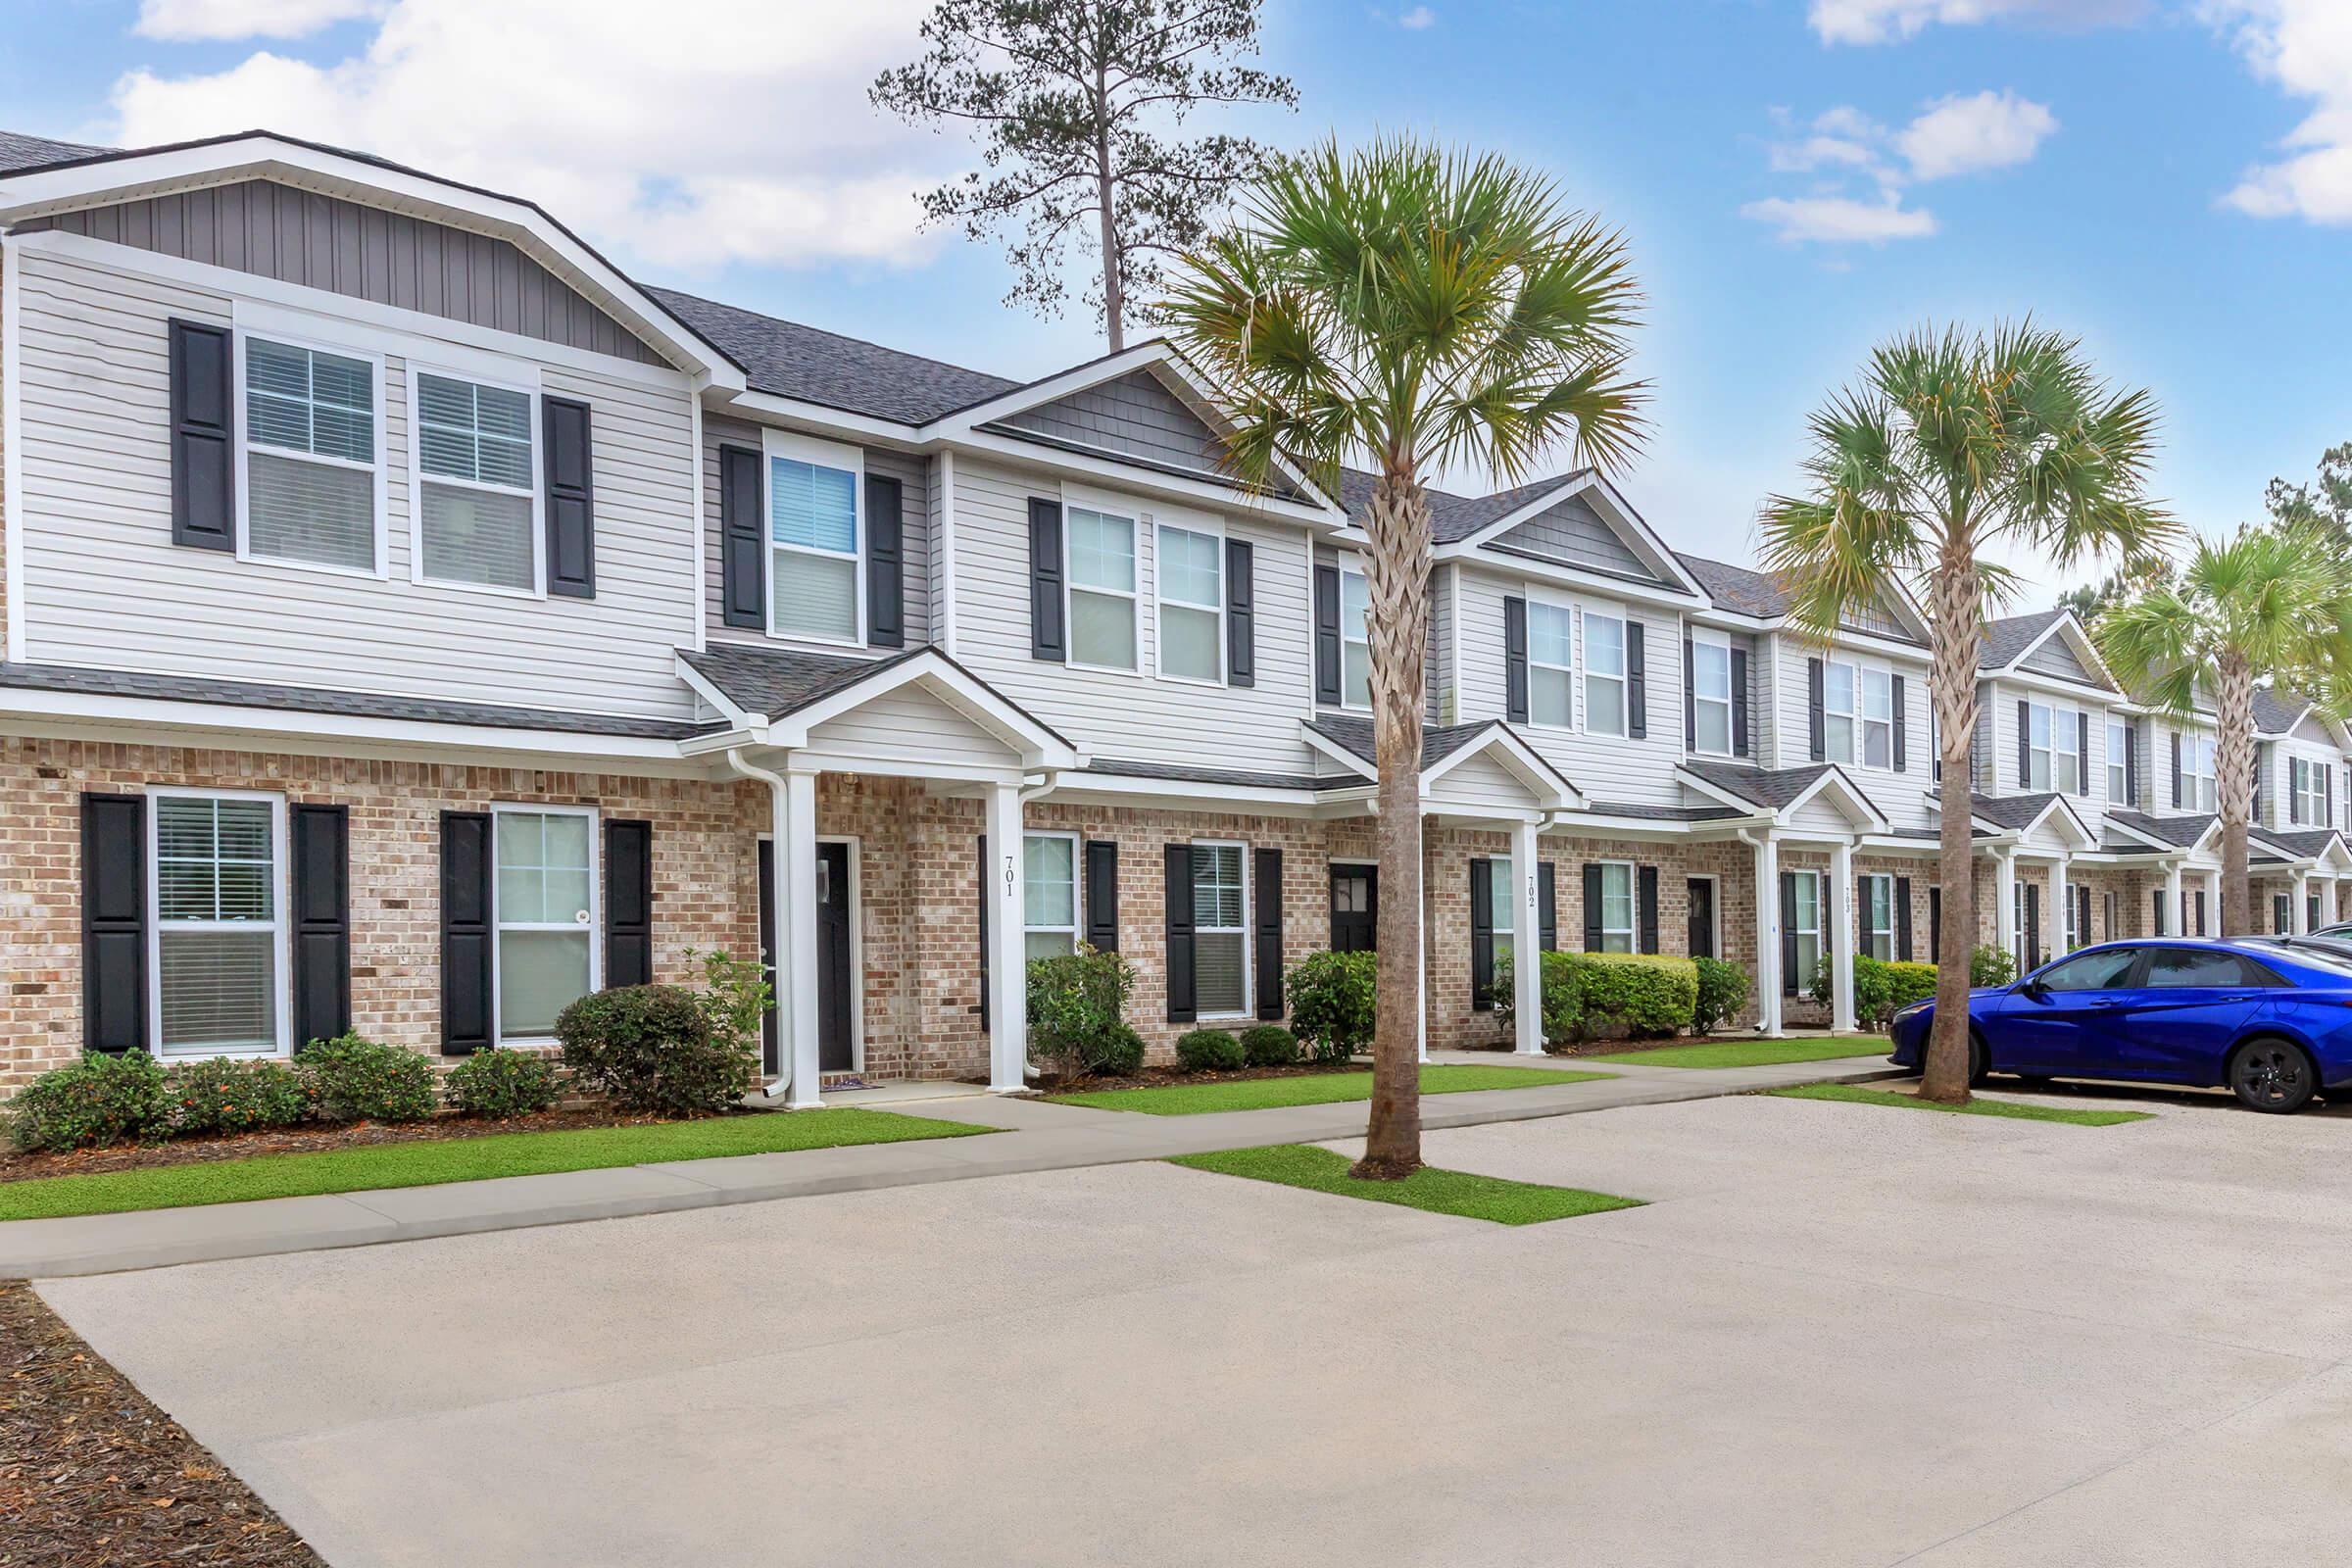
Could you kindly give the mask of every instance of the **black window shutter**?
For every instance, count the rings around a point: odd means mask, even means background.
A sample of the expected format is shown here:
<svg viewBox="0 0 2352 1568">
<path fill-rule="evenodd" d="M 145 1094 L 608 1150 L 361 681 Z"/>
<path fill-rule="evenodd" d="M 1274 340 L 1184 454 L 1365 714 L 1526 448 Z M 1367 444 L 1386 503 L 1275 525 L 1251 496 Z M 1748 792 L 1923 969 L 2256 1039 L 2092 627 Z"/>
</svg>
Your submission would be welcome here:
<svg viewBox="0 0 2352 1568">
<path fill-rule="evenodd" d="M 2080 712 L 2078 716 L 2078 769 L 2076 793 L 2080 796 L 2088 796 L 2090 765 L 2089 761 L 2090 718 L 2086 712 Z"/>
<path fill-rule="evenodd" d="M 865 479 L 867 604 L 867 643 L 874 647 L 899 648 L 905 645 L 905 583 L 903 487 L 899 479 L 868 474 Z"/>
<path fill-rule="evenodd" d="M 1809 759 L 1819 762 L 1826 759 L 1826 712 L 1825 676 L 1823 661 L 1810 658 L 1807 662 Z"/>
<path fill-rule="evenodd" d="M 1733 749 L 1736 756 L 1748 756 L 1749 749 L 1748 655 L 1743 649 L 1735 648 L 1731 655 L 1731 670 L 1733 709 Z"/>
<path fill-rule="evenodd" d="M 234 550 L 233 361 L 230 332 L 224 328 L 174 318 L 169 324 L 172 512 L 173 545 L 221 551 Z"/>
<path fill-rule="evenodd" d="M 1032 496 L 1029 501 L 1030 596 L 1033 660 L 1066 662 L 1067 644 L 1064 622 L 1063 573 L 1063 513 L 1059 502 Z"/>
<path fill-rule="evenodd" d="M 2017 705 L 2017 784 L 2020 789 L 2030 788 L 2030 702 L 2021 699 Z"/>
<path fill-rule="evenodd" d="M 1629 617 L 1626 626 L 1629 708 L 1629 738 L 1646 738 L 1646 686 L 1644 627 L 1642 623 Z"/>
<path fill-rule="evenodd" d="M 1894 883 L 1894 896 L 1896 922 L 1896 954 L 1899 961 L 1909 962 L 1914 960 L 1914 927 L 1912 904 L 1912 883 L 1910 878 L 1897 876 Z"/>
<path fill-rule="evenodd" d="M 1319 706 L 1337 707 L 1343 704 L 1341 607 L 1341 572 L 1336 565 L 1317 564 L 1313 569 L 1315 701 Z"/>
<path fill-rule="evenodd" d="M 990 943 L 992 867 L 987 837 L 984 833 L 977 838 L 977 877 L 979 955 L 979 999 L 976 1010 L 984 1032 L 990 1028 L 991 1012 L 991 947 Z"/>
<path fill-rule="evenodd" d="M 1472 1005 L 1474 1010 L 1490 1010 L 1494 1005 L 1494 940 L 1492 887 L 1493 862 L 1485 858 L 1473 858 L 1469 862 L 1469 894 L 1471 905 L 1471 951 L 1470 956 Z"/>
<path fill-rule="evenodd" d="M 293 971 L 293 1042 L 297 1049 L 314 1040 L 332 1040 L 351 1030 L 351 935 L 348 859 L 348 810 L 344 806 L 298 804 L 289 808 Z"/>
<path fill-rule="evenodd" d="M 588 403 L 549 396 L 542 398 L 544 498 L 547 540 L 547 591 L 552 595 L 584 598 L 595 597 L 595 546 L 593 514 L 591 414 Z"/>
<path fill-rule="evenodd" d="M 722 622 L 728 626 L 763 629 L 766 625 L 765 550 L 760 499 L 761 456 L 757 450 L 723 445 L 719 448 L 722 588 Z"/>
<path fill-rule="evenodd" d="M 1164 846 L 1165 878 L 1164 901 L 1166 995 L 1167 1016 L 1170 1022 L 1194 1022 L 1197 1018 L 1195 921 L 1192 846 L 1180 843 Z"/>
<path fill-rule="evenodd" d="M 1639 953 L 1654 955 L 1660 952 L 1658 911 L 1659 896 L 1658 869 L 1653 863 L 1638 866 Z"/>
<path fill-rule="evenodd" d="M 1683 641 L 1683 677 L 1685 716 L 1685 746 L 1687 751 L 1695 751 L 1694 647 L 1692 638 L 1685 637 Z"/>
<path fill-rule="evenodd" d="M 1940 887 L 1931 886 L 1928 891 L 1929 914 L 1929 961 L 1940 963 L 1942 959 L 1940 941 Z"/>
<path fill-rule="evenodd" d="M 1783 995 L 1792 997 L 1797 995 L 1796 973 L 1797 946 L 1794 921 L 1796 909 L 1795 872 L 1784 871 L 1781 875 L 1780 899 L 1781 910 L 1781 977 Z"/>
<path fill-rule="evenodd" d="M 2302 759 L 2289 758 L 2289 825 L 2300 825 L 2302 775 L 2305 764 Z M 2262 802 L 2260 753 L 2258 748 L 2255 762 L 2253 820 L 2259 823 L 2262 816 Z"/>
<path fill-rule="evenodd" d="M 1280 849 L 1262 848 L 1253 850 L 1252 894 L 1254 908 L 1253 953 L 1257 1018 L 1277 1022 L 1284 1016 L 1283 979 L 1284 975 L 1283 921 L 1284 896 L 1282 855 Z"/>
<path fill-rule="evenodd" d="M 613 820 L 605 826 L 605 950 L 604 984 L 609 987 L 645 985 L 652 981 L 653 881 L 651 863 L 652 823 L 642 820 Z"/>
<path fill-rule="evenodd" d="M 1086 942 L 1099 952 L 1117 952 L 1119 947 L 1118 898 L 1118 844 L 1114 841 L 1088 841 L 1085 846 Z"/>
<path fill-rule="evenodd" d="M 2176 810 L 2181 807 L 2183 790 L 2181 735 L 2175 730 L 2171 737 L 2172 762 L 2172 806 Z"/>
<path fill-rule="evenodd" d="M 1583 912 L 1583 950 L 1589 953 L 1601 951 L 1603 939 L 1601 906 L 1602 901 L 1602 866 L 1593 862 L 1587 862 L 1582 869 Z"/>
<path fill-rule="evenodd" d="M 2138 799 L 2136 771 L 2137 767 L 2136 747 L 2136 727 L 2127 722 L 2124 730 L 2125 750 L 2124 756 L 2126 792 L 2127 799 L 2122 804 L 2128 808 L 2136 809 Z"/>
<path fill-rule="evenodd" d="M 2077 884 L 2075 890 L 2077 905 L 2077 945 L 2085 946 L 2091 944 L 2091 889 L 2085 884 Z"/>
<path fill-rule="evenodd" d="M 1891 753 L 1893 769 L 1898 772 L 1907 771 L 1907 715 L 1905 679 L 1899 673 L 1890 676 L 1890 695 L 1892 710 Z"/>
<path fill-rule="evenodd" d="M 2332 764 L 2322 764 L 2320 792 L 2323 803 L 2324 817 L 2322 826 L 2332 827 L 2333 821 Z"/>
<path fill-rule="evenodd" d="M 1558 942 L 1554 865 L 1551 861 L 1539 862 L 1539 936 L 1541 949 L 1547 952 L 1557 950 Z"/>
<path fill-rule="evenodd" d="M 1227 663 L 1227 683 L 1237 687 L 1254 687 L 1254 583 L 1253 547 L 1246 542 L 1228 539 L 1225 546 Z"/>
<path fill-rule="evenodd" d="M 1528 617 L 1526 601 L 1519 597 L 1506 597 L 1503 602 L 1506 667 L 1506 717 L 1510 722 L 1527 722 L 1529 715 Z"/>
<path fill-rule="evenodd" d="M 145 800 L 139 795 L 83 794 L 82 798 L 81 867 L 84 1047 L 91 1051 L 115 1053 L 146 1048 L 146 874 Z"/>
<path fill-rule="evenodd" d="M 494 1045 L 492 962 L 492 814 L 485 812 L 445 811 L 441 815 L 441 869 L 442 1049 L 448 1054 L 467 1054 Z"/>
<path fill-rule="evenodd" d="M 2028 881 L 2025 885 L 2025 908 L 2026 967 L 2030 969 L 2038 968 L 2041 962 L 2039 887 Z"/>
</svg>

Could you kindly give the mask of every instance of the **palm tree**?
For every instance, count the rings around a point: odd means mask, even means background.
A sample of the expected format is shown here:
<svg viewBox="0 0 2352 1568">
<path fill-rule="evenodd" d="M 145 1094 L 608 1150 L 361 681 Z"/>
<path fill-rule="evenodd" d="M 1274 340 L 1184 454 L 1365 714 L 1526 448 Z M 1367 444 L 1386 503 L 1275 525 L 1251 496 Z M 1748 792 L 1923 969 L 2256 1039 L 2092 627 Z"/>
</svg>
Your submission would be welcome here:
<svg viewBox="0 0 2352 1568">
<path fill-rule="evenodd" d="M 2344 566 L 2329 536 L 2316 523 L 2241 527 L 2225 543 L 2202 539 L 2179 582 L 2161 582 L 2108 609 L 2093 625 L 2094 640 L 2117 679 L 2169 712 L 2186 719 L 2201 689 L 2210 691 L 2218 711 L 2217 799 L 2223 829 L 2222 932 L 2235 936 L 2251 930 L 2248 832 L 2254 790 L 2255 754 L 2253 697 L 2258 676 L 2281 687 L 2321 690 L 2335 687 L 2346 661 L 2349 591 Z"/>
<path fill-rule="evenodd" d="M 1250 483 L 1270 484 L 1281 462 L 1296 465 L 1336 496 L 1342 464 L 1362 463 L 1375 472 L 1366 529 L 1377 789 L 1380 906 L 1375 1075 L 1362 1175 L 1399 1179 L 1421 1165 L 1416 1044 L 1420 1017 L 1420 770 L 1424 646 L 1433 522 L 1425 485 L 1438 467 L 1477 466 L 1513 485 L 1556 448 L 1607 468 L 1625 462 L 1641 439 L 1641 384 L 1626 378 L 1627 337 L 1640 300 L 1619 236 L 1563 208 L 1550 180 L 1493 156 L 1467 157 L 1400 137 L 1343 154 L 1335 141 L 1276 167 L 1244 196 L 1235 223 L 1184 263 L 1167 309 L 1182 347 L 1224 389 L 1238 424 L 1231 465 Z"/>
<path fill-rule="evenodd" d="M 1943 901 L 1936 1014 L 1921 1096 L 1958 1104 L 1968 1100 L 1967 995 L 1977 919 L 1972 861 L 1972 755 L 1984 608 L 2013 589 L 2014 574 L 1983 559 L 2001 545 L 2064 566 L 2086 553 L 2113 551 L 2132 563 L 2145 561 L 2172 525 L 2143 496 L 2157 419 L 2147 391 L 2113 392 L 2097 378 L 2077 339 L 2027 322 L 1985 334 L 1925 328 L 1875 349 L 1859 381 L 1838 394 L 1811 417 L 1806 495 L 1769 498 L 1763 515 L 1765 564 L 1791 592 L 1793 622 L 1826 643 L 1847 614 L 1902 584 L 1918 589 L 1932 625 L 1932 693 L 1941 765 L 1939 880 Z"/>
</svg>

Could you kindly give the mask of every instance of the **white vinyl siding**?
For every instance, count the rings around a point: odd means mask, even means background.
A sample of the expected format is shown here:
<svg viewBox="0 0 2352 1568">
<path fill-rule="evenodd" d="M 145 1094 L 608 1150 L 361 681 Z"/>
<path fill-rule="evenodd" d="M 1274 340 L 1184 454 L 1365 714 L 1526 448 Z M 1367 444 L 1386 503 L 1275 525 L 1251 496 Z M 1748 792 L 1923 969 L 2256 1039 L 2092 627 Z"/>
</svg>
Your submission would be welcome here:
<svg viewBox="0 0 2352 1568">
<path fill-rule="evenodd" d="M 495 809 L 495 992 L 500 1040 L 552 1039 L 557 1015 L 568 1004 L 598 988 L 597 816 L 591 809 L 503 807 Z"/>
<path fill-rule="evenodd" d="M 1529 722 L 1564 731 L 1575 727 L 1574 615 L 1568 607 L 1531 600 L 1528 607 L 1529 673 Z"/>
<path fill-rule="evenodd" d="M 377 360 L 243 331 L 237 337 L 244 522 L 240 550 L 250 557 L 370 574 L 378 569 L 383 455 L 381 436 L 381 366 Z"/>
<path fill-rule="evenodd" d="M 1191 847 L 1194 900 L 1196 1010 L 1200 1018 L 1245 1016 L 1250 1004 L 1247 921 L 1248 902 L 1246 849 L 1240 844 L 1200 844 Z"/>
<path fill-rule="evenodd" d="M 1076 951 L 1079 928 L 1078 840 L 1074 834 L 1032 834 L 1024 836 L 1024 929 L 1026 956 L 1030 959 L 1068 956 Z"/>
<path fill-rule="evenodd" d="M 150 1027 L 156 1055 L 163 1058 L 227 1055 L 282 1055 L 288 1054 L 287 947 L 284 908 L 284 814 L 281 797 L 155 788 L 148 799 Z"/>
</svg>

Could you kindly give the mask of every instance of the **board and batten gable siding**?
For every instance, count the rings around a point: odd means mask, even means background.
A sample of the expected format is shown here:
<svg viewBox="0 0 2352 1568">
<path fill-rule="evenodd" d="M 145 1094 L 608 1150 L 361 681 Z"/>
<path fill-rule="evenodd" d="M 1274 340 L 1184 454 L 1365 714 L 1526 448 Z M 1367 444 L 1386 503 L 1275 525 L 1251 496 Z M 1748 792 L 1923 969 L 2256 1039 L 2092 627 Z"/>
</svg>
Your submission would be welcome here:
<svg viewBox="0 0 2352 1568">
<path fill-rule="evenodd" d="M 934 508 L 931 497 L 932 461 L 919 455 L 865 447 L 861 454 L 866 474 L 900 480 L 902 491 L 902 566 L 904 590 L 905 648 L 932 643 Z M 770 638 L 763 629 L 725 624 L 719 450 L 723 445 L 762 450 L 761 426 L 752 421 L 707 413 L 703 421 L 703 589 L 706 605 L 706 635 L 709 641 L 792 647 L 788 639 Z M 826 652 L 843 653 L 839 644 L 808 644 Z"/>
<path fill-rule="evenodd" d="M 1658 575 L 1626 544 L 1621 536 L 1581 496 L 1569 496 L 1497 537 L 1489 548 L 1521 553 L 1549 562 L 1655 582 Z"/>
<path fill-rule="evenodd" d="M 674 673 L 674 648 L 692 643 L 692 409 L 683 375 L 672 390 L 649 384 L 642 368 L 611 376 L 565 365 L 542 365 L 544 392 L 591 404 L 597 565 L 594 599 L 533 599 L 412 583 L 408 362 L 388 355 L 383 389 L 387 577 L 347 576 L 172 544 L 168 320 L 176 317 L 228 327 L 234 305 L 224 294 L 29 251 L 21 255 L 22 465 L 27 656 L 34 662 L 280 683 L 614 714 L 688 717 L 693 701 Z"/>
<path fill-rule="evenodd" d="M 1216 433 L 1151 370 L 1141 369 L 995 421 L 1001 427 L 1192 472 L 1217 473 L 1224 446 Z"/>
<path fill-rule="evenodd" d="M 964 666 L 1098 759 L 1304 774 L 1312 765 L 1300 725 L 1311 705 L 1308 546 L 1304 530 L 1239 511 L 1222 514 L 1227 537 L 1248 542 L 1254 552 L 1255 685 L 1219 687 L 1153 677 L 1155 563 L 1152 528 L 1138 527 L 1138 673 L 1096 670 L 1031 658 L 1028 504 L 1032 496 L 1059 498 L 1062 484 L 1055 475 L 958 453 L 955 461 L 953 563 L 956 620 L 956 657 Z M 1135 511 L 1158 516 L 1161 506 L 1137 497 Z"/>
<path fill-rule="evenodd" d="M 2052 634 L 2019 664 L 2018 668 L 2086 685 L 2098 686 L 2103 684 L 2084 664 L 2066 636 L 2061 632 Z"/>
<path fill-rule="evenodd" d="M 261 178 L 78 210 L 24 225 L 26 232 L 50 228 L 599 353 L 655 365 L 666 362 L 629 330 L 508 241 Z"/>
<path fill-rule="evenodd" d="M 1850 662 L 1862 667 L 1885 668 L 1902 677 L 1905 766 L 1901 771 L 1862 763 L 1858 732 L 1855 761 L 1838 765 L 1895 828 L 1934 827 L 1936 819 L 1925 794 L 1934 787 L 1933 753 L 1930 744 L 1931 697 L 1928 665 L 1839 647 L 1830 651 L 1794 635 L 1777 634 L 1775 719 L 1780 729 L 1779 769 L 1811 765 L 1810 661 Z"/>
</svg>

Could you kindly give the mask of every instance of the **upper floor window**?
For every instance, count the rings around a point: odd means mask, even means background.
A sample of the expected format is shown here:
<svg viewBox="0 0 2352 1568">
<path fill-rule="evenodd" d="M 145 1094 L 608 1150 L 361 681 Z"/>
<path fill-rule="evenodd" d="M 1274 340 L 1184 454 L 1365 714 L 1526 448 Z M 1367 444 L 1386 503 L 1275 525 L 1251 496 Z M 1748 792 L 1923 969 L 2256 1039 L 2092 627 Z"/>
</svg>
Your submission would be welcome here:
<svg viewBox="0 0 2352 1568">
<path fill-rule="evenodd" d="M 2136 805 L 2131 798 L 2129 730 L 2126 722 L 2110 718 L 2106 725 L 2108 796 L 2111 802 L 2125 806 Z"/>
<path fill-rule="evenodd" d="M 1627 734 L 1626 627 L 1623 618 L 1587 612 L 1584 616 L 1586 728 L 1592 733 L 1620 736 Z"/>
<path fill-rule="evenodd" d="M 771 452 L 768 461 L 771 634 L 851 643 L 863 641 L 862 563 L 859 546 L 858 473 L 853 469 Z"/>
<path fill-rule="evenodd" d="M 1067 956 L 1075 952 L 1078 932 L 1077 843 L 1074 834 L 1026 834 L 1024 844 L 1025 956 L 1032 959 Z"/>
<path fill-rule="evenodd" d="M 1532 600 L 1528 606 L 1529 678 L 1529 720 L 1535 724 L 1567 729 L 1574 725 L 1573 654 L 1573 618 L 1568 609 Z"/>
<path fill-rule="evenodd" d="M 2180 775 L 2180 799 L 2177 804 L 2183 809 L 2199 812 L 2211 812 L 2217 809 L 2215 740 L 2212 736 L 2183 734 L 2178 736 Z"/>
<path fill-rule="evenodd" d="M 1222 540 L 1214 534 L 1161 523 L 1156 532 L 1158 612 L 1157 642 L 1159 674 L 1172 678 L 1217 683 L 1224 679 Z"/>
<path fill-rule="evenodd" d="M 539 587 L 537 494 L 533 457 L 533 394 L 520 390 L 415 370 L 416 455 L 417 473 L 416 580 L 536 592 Z"/>
<path fill-rule="evenodd" d="M 2027 787 L 2032 790 L 2076 794 L 2080 786 L 2082 760 L 2080 752 L 2081 725 L 2075 711 L 2038 703 L 2028 704 Z"/>
<path fill-rule="evenodd" d="M 1894 716 L 1891 674 L 1887 670 L 1867 667 L 1859 670 L 1859 688 L 1862 705 L 1862 764 L 1886 769 L 1892 766 L 1892 735 Z"/>
<path fill-rule="evenodd" d="M 1368 580 L 1362 571 L 1343 569 L 1341 614 L 1343 700 L 1346 707 L 1367 709 L 1371 704 L 1368 612 Z"/>
<path fill-rule="evenodd" d="M 1825 665 L 1823 694 L 1825 760 L 1845 764 L 1861 763 L 1876 767 L 1892 766 L 1893 683 L 1889 671 L 1832 661 Z"/>
<path fill-rule="evenodd" d="M 1067 512 L 1069 605 L 1069 662 L 1078 665 L 1132 671 L 1138 668 L 1136 523 L 1134 518 L 1072 506 Z"/>
<path fill-rule="evenodd" d="M 381 466 L 378 416 L 380 370 L 375 361 L 246 334 L 240 338 L 244 393 L 244 551 L 246 555 L 354 571 L 377 570 Z"/>
<path fill-rule="evenodd" d="M 2321 765 L 2306 759 L 2290 759 L 2291 821 L 2301 824 L 2321 824 L 2327 820 L 2329 807 L 2326 771 Z"/>
<path fill-rule="evenodd" d="M 1733 749 L 1733 705 L 1731 650 L 1727 644 L 1696 636 L 1691 644 L 1694 750 L 1703 753 L 1729 756 Z"/>
<path fill-rule="evenodd" d="M 280 890 L 283 829 L 282 802 L 274 796 L 201 793 L 159 789 L 150 791 L 151 908 L 151 1008 L 157 1055 L 283 1054 L 287 1051 L 286 948 Z"/>
</svg>

